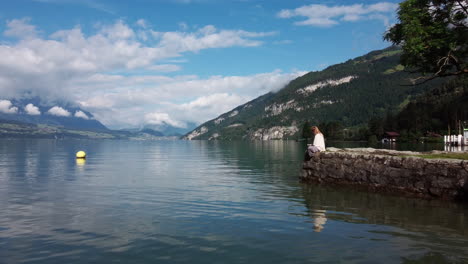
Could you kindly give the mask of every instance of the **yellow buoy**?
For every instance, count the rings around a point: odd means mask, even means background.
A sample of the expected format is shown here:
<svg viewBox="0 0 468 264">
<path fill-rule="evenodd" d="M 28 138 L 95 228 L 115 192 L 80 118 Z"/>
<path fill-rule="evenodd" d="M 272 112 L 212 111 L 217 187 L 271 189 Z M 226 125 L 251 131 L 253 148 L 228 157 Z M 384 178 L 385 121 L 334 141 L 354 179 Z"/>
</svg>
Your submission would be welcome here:
<svg viewBox="0 0 468 264">
<path fill-rule="evenodd" d="M 76 154 L 76 158 L 79 159 L 85 159 L 86 157 L 86 153 L 83 151 L 78 151 Z"/>
</svg>

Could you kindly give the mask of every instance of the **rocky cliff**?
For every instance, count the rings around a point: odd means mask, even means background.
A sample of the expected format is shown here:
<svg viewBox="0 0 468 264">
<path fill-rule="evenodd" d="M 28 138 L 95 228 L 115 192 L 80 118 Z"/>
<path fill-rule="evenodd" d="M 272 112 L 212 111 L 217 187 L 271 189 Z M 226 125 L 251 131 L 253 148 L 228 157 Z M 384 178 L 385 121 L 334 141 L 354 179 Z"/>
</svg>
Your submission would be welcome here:
<svg viewBox="0 0 468 264">
<path fill-rule="evenodd" d="M 317 125 L 324 122 L 336 122 L 346 127 L 365 126 L 370 118 L 383 116 L 387 113 L 404 106 L 409 99 L 439 86 L 447 80 L 437 80 L 416 86 L 401 86 L 408 83 L 408 79 L 416 78 L 418 74 L 412 74 L 404 70 L 403 66 L 399 65 L 401 50 L 395 46 L 386 49 L 373 52 L 339 64 L 333 65 L 321 71 L 310 72 L 294 80 L 278 91 L 272 91 L 222 114 L 215 118 L 204 123 L 185 135 L 183 139 L 220 140 L 247 140 L 296 139 L 301 136 L 300 131 L 306 121 Z"/>
<path fill-rule="evenodd" d="M 427 198 L 438 198 L 452 200 L 468 200 L 468 161 L 453 159 L 428 159 L 416 156 L 423 154 L 414 152 L 403 152 L 388 150 L 364 149 L 336 149 L 332 148 L 324 152 L 318 153 L 309 161 L 304 162 L 302 180 L 324 183 L 356 185 L 375 190 L 392 192 Z"/>
</svg>

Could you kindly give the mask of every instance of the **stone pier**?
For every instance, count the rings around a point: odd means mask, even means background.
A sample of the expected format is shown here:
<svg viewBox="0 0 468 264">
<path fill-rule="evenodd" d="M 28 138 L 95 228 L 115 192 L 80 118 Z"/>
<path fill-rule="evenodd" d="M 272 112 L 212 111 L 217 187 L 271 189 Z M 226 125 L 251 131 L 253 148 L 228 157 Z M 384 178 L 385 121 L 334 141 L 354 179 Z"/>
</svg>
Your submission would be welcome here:
<svg viewBox="0 0 468 264">
<path fill-rule="evenodd" d="M 301 179 L 304 181 L 344 185 L 354 185 L 377 191 L 388 192 L 420 197 L 468 201 L 468 161 L 453 159 L 427 159 L 413 156 L 424 153 L 364 148 L 366 149 L 341 149 L 331 148 L 316 155 L 309 161 L 304 162 Z"/>
</svg>

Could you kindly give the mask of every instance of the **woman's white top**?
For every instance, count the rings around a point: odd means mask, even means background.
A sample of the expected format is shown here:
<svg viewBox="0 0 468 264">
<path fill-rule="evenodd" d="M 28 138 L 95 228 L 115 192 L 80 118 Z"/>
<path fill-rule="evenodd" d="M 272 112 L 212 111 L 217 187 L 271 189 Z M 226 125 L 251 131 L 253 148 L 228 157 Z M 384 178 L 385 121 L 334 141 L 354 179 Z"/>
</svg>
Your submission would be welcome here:
<svg viewBox="0 0 468 264">
<path fill-rule="evenodd" d="M 313 145 L 317 147 L 320 151 L 325 151 L 325 146 L 324 137 L 322 133 L 318 133 L 320 134 L 316 134 L 314 140 Z"/>
</svg>

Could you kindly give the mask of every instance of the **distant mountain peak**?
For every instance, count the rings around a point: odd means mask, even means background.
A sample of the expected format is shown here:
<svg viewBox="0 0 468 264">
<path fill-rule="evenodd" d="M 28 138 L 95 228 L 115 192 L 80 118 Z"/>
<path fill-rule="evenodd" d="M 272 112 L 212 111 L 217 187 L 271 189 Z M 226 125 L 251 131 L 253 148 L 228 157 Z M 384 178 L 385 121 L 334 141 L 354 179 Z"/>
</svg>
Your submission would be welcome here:
<svg viewBox="0 0 468 264">
<path fill-rule="evenodd" d="M 7 120 L 17 121 L 25 123 L 38 124 L 43 124 L 62 127 L 70 129 L 88 130 L 97 131 L 104 131 L 108 130 L 103 124 L 96 120 L 94 118 L 92 114 L 72 103 L 66 102 L 50 102 L 41 100 L 39 97 L 31 97 L 33 98 L 19 99 L 0 99 L 10 105 L 11 111 L 3 111 L 0 107 L 0 119 Z"/>
</svg>

